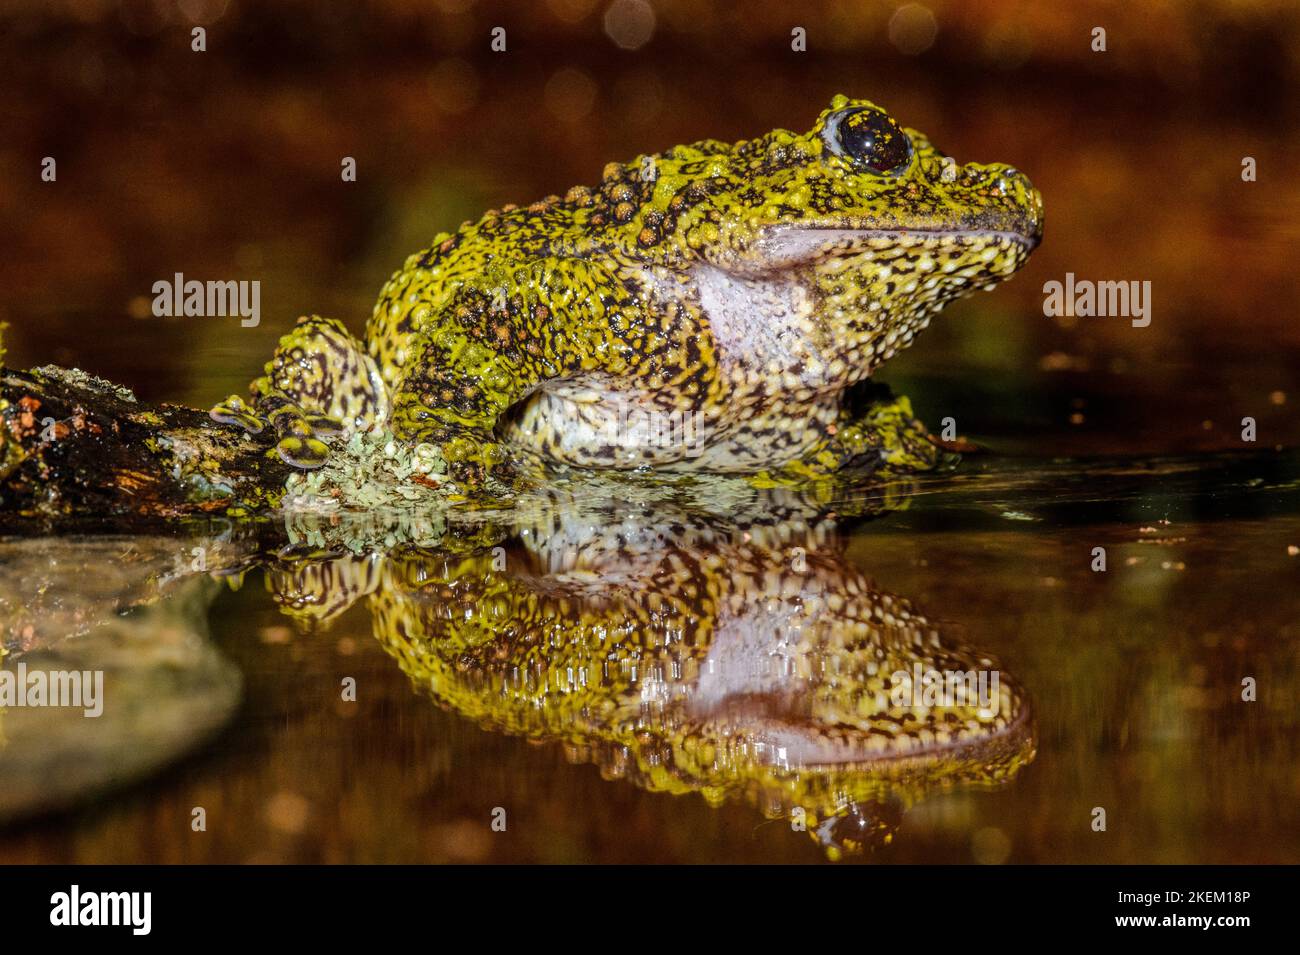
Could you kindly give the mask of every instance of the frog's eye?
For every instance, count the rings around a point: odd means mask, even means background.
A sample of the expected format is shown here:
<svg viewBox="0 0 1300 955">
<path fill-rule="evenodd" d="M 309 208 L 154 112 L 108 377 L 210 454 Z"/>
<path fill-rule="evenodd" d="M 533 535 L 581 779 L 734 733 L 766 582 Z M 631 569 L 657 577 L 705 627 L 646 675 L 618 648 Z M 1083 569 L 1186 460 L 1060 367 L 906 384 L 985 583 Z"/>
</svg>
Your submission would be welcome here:
<svg viewBox="0 0 1300 955">
<path fill-rule="evenodd" d="M 829 117 L 823 129 L 823 139 L 832 153 L 847 158 L 855 165 L 883 175 L 898 175 L 911 163 L 913 148 L 909 137 L 893 118 L 881 110 L 863 107 L 844 110 Z"/>
</svg>

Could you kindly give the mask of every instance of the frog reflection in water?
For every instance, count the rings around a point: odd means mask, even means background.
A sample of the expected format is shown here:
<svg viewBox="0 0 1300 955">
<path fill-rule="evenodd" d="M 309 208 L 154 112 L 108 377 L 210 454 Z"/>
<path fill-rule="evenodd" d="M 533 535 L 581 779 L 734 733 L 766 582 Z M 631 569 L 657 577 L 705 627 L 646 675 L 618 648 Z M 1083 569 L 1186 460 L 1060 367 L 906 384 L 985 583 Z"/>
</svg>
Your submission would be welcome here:
<svg viewBox="0 0 1300 955">
<path fill-rule="evenodd" d="M 949 640 L 902 598 L 882 592 L 843 558 L 834 522 L 765 496 L 764 520 L 743 523 L 681 511 L 612 505 L 583 512 L 562 506 L 517 529 L 510 547 L 447 557 L 422 553 L 285 565 L 271 572 L 272 591 L 291 612 L 318 619 L 335 615 L 368 593 L 375 635 L 422 693 L 488 729 L 564 745 L 571 760 L 594 762 L 608 778 L 623 778 L 654 792 L 702 794 L 714 806 L 733 796 L 750 800 L 769 818 L 800 820 L 832 857 L 889 841 L 905 809 L 933 790 L 958 784 L 991 785 L 1007 780 L 1035 755 L 1029 708 L 1020 687 L 988 657 Z M 923 682 L 935 674 L 965 674 L 944 696 L 926 692 Z M 898 674 L 923 678 L 911 693 Z"/>
<path fill-rule="evenodd" d="M 404 441 L 438 447 L 458 480 L 471 484 L 492 473 L 511 478 L 513 452 L 526 449 L 547 460 L 594 467 L 682 469 L 740 473 L 783 471 L 796 478 L 884 466 L 904 470 L 932 467 L 937 453 L 903 399 L 850 413 L 843 394 L 902 348 L 952 299 L 999 283 L 1023 265 L 1042 233 L 1042 198 L 1023 175 L 1008 165 L 957 164 L 873 103 L 837 95 L 807 133 L 778 130 L 735 144 L 707 140 L 606 167 L 600 184 L 487 214 L 410 257 L 385 285 L 361 342 L 335 320 L 309 316 L 285 337 L 247 401 L 234 395 L 211 412 L 216 419 L 256 431 L 274 425 L 282 459 L 299 468 L 314 469 L 328 461 L 330 437 L 383 425 Z"/>
</svg>

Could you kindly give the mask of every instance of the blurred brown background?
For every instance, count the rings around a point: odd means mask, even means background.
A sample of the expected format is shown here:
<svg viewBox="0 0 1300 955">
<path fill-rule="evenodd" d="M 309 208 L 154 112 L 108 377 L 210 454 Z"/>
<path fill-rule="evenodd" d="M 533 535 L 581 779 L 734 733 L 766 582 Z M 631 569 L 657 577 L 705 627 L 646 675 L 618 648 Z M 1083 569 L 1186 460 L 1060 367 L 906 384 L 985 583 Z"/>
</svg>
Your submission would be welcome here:
<svg viewBox="0 0 1300 955">
<path fill-rule="evenodd" d="M 710 4 L 680 0 L 541 0 L 503 4 L 465 0 L 377 0 L 353 4 L 219 0 L 10 0 L 1 14 L 0 207 L 6 226 L 0 258 L 0 307 L 11 364 L 68 363 L 124 382 L 146 398 L 208 404 L 245 384 L 298 313 L 331 313 L 359 331 L 386 276 L 435 234 L 502 202 L 521 202 L 597 179 L 602 163 L 704 137 L 737 140 L 777 126 L 805 129 L 836 91 L 875 99 L 962 161 L 1007 161 L 1025 170 L 1044 193 L 1048 214 L 1046 241 L 1020 276 L 993 295 L 957 304 L 882 376 L 912 395 L 925 418 L 959 412 L 961 430 L 1006 450 L 1075 454 L 1239 447 L 1239 418 L 1257 416 L 1262 444 L 1298 442 L 1300 324 L 1294 320 L 1300 191 L 1295 155 L 1300 62 L 1300 6 L 1287 2 L 1072 3 L 1008 2 L 842 2 Z M 187 278 L 261 279 L 262 326 L 244 330 L 235 319 L 157 319 L 149 316 L 150 285 L 180 270 Z M 1116 317 L 1055 321 L 1042 316 L 1042 284 L 1072 271 L 1079 279 L 1152 281 L 1153 324 L 1141 330 Z M 40 182 L 41 157 L 58 159 L 58 182 Z M 358 182 L 340 181 L 341 157 L 356 157 Z M 1241 182 L 1242 157 L 1258 159 L 1258 182 Z M 192 26 L 207 28 L 207 52 L 191 52 Z M 507 30 L 507 53 L 490 51 L 490 30 Z M 807 53 L 790 50 L 794 26 L 807 29 Z M 1107 53 L 1090 49 L 1095 26 L 1107 30 Z"/>
</svg>

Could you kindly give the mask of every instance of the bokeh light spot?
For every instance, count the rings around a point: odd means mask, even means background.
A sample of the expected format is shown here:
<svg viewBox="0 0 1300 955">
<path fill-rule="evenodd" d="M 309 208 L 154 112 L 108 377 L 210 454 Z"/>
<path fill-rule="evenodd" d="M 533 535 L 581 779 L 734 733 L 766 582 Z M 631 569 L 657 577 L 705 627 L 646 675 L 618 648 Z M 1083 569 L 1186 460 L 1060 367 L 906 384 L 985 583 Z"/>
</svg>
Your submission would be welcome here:
<svg viewBox="0 0 1300 955">
<path fill-rule="evenodd" d="M 607 10 L 604 19 L 604 30 L 615 44 L 624 49 L 633 50 L 640 48 L 650 40 L 655 30 L 656 20 L 654 10 L 646 0 L 615 0 Z"/>
<path fill-rule="evenodd" d="M 938 27 L 934 15 L 929 8 L 917 3 L 909 3 L 901 6 L 895 11 L 889 22 L 888 31 L 890 42 L 901 52 L 908 55 L 916 55 L 930 48 L 937 35 Z"/>
</svg>

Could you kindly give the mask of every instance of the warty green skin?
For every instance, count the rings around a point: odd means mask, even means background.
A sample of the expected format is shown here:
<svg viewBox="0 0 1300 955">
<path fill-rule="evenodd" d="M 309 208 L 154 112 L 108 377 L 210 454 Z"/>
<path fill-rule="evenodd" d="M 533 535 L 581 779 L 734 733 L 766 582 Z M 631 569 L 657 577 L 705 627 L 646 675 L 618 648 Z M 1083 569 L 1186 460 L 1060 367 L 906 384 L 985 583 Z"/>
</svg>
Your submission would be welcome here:
<svg viewBox="0 0 1300 955">
<path fill-rule="evenodd" d="M 436 444 L 464 481 L 509 468 L 516 448 L 579 466 L 821 474 L 890 456 L 922 468 L 934 459 L 905 405 L 856 420 L 843 408 L 843 393 L 908 344 L 945 303 L 994 285 L 1022 266 L 1042 233 L 1042 200 L 1026 178 L 1008 165 L 955 164 L 918 132 L 883 121 L 911 143 L 903 166 L 883 174 L 865 166 L 836 139 L 836 125 L 863 110 L 886 115 L 870 102 L 837 96 L 806 134 L 780 130 L 734 145 L 708 140 L 605 167 L 601 182 L 524 206 L 493 210 L 409 257 L 383 288 L 361 343 L 334 320 L 308 317 L 283 339 L 264 376 L 253 383 L 252 406 L 233 396 L 212 414 L 255 430 L 270 422 L 280 432 L 280 455 L 296 467 L 317 467 L 329 456 L 328 437 L 383 423 L 403 440 Z"/>
</svg>

